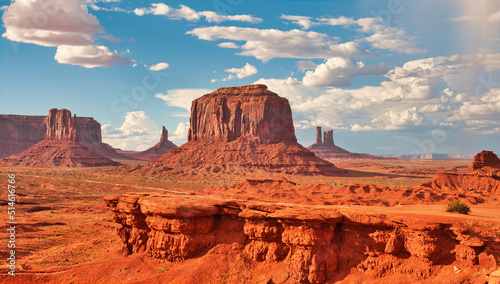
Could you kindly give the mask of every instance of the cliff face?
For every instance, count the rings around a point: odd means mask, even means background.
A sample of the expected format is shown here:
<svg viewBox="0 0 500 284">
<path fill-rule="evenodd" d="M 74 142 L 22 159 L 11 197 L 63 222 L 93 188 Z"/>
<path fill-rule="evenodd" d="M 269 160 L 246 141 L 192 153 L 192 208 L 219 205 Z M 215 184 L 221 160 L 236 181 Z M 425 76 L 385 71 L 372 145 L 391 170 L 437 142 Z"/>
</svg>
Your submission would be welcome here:
<svg viewBox="0 0 500 284">
<path fill-rule="evenodd" d="M 175 149 L 163 156 L 142 167 L 157 172 L 182 167 L 199 168 L 211 168 L 214 172 L 223 169 L 230 171 L 237 168 L 254 169 L 295 174 L 337 175 L 342 171 L 329 162 L 320 159 L 296 142 L 291 111 L 288 101 L 271 92 L 263 85 L 252 85 L 240 87 L 221 88 L 192 102 L 191 124 L 187 143 Z"/>
<path fill-rule="evenodd" d="M 12 155 L 2 160 L 2 165 L 17 166 L 52 167 L 54 166 L 69 167 L 111 166 L 121 165 L 115 162 L 96 153 L 79 143 L 78 126 L 78 121 L 76 115 L 72 117 L 70 111 L 65 109 L 51 109 L 48 116 L 44 120 L 46 130 L 45 139 L 37 143 L 33 146 L 23 152 Z M 89 138 L 98 138 L 96 135 Z M 90 126 L 87 130 L 91 129 Z"/>
<path fill-rule="evenodd" d="M 214 92 L 203 96 L 193 101 L 191 109 L 190 127 L 187 141 L 197 141 L 206 139 L 230 142 L 242 137 L 255 139 L 260 143 L 276 143 L 285 141 L 296 142 L 290 105 L 287 100 L 268 90 L 265 85 L 251 85 L 239 87 L 220 88 Z"/>
<path fill-rule="evenodd" d="M 122 240 L 125 254 L 145 252 L 152 257 L 169 260 L 183 260 L 202 257 L 206 254 L 216 255 L 226 244 L 232 244 L 232 249 L 250 261 L 241 273 L 264 276 L 257 271 L 249 272 L 252 268 L 272 266 L 265 283 L 330 283 L 344 279 L 350 273 L 373 273 L 379 279 L 387 275 L 421 281 L 432 281 L 434 265 L 455 265 L 463 267 L 477 264 L 480 260 L 495 258 L 485 252 L 485 240 L 470 231 L 452 227 L 450 221 L 434 222 L 388 214 L 365 213 L 347 208 L 337 208 L 326 206 L 310 206 L 221 199 L 209 197 L 169 194 L 165 195 L 130 194 L 122 196 L 105 196 L 106 207 L 113 212 L 113 220 L 123 226 L 117 231 Z"/>
<path fill-rule="evenodd" d="M 496 168 L 500 169 L 500 159 L 491 151 L 481 151 L 480 153 L 476 154 L 471 165 L 471 167 L 473 171 L 485 167 L 489 167 Z"/>
<path fill-rule="evenodd" d="M 3 115 L 0 115 L 0 158 L 4 158 L 26 150 L 44 139 L 47 131 L 47 127 L 45 121 L 46 116 Z M 91 117 L 77 117 L 77 124 L 78 141 L 85 143 L 101 143 L 101 125 Z"/>
</svg>

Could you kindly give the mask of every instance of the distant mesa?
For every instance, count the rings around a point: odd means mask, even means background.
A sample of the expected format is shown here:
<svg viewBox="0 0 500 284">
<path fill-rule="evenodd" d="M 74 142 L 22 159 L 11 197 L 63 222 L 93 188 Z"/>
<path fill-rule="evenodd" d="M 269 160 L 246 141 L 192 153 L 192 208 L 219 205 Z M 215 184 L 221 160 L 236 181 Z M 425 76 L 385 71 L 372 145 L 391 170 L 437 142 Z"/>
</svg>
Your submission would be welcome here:
<svg viewBox="0 0 500 284">
<path fill-rule="evenodd" d="M 489 151 L 483 150 L 475 156 L 471 165 L 472 172 L 473 171 L 486 167 L 488 167 L 498 169 L 500 169 L 500 160 L 497 156 L 493 151 Z"/>
<path fill-rule="evenodd" d="M 157 158 L 169 152 L 173 149 L 177 147 L 174 143 L 168 140 L 168 131 L 163 125 L 160 140 L 157 144 L 150 148 L 141 152 L 129 151 L 118 150 L 117 152 L 132 158 L 141 160 L 145 160 L 149 161 Z"/>
<path fill-rule="evenodd" d="M 384 159 L 384 157 L 380 157 L 362 153 L 352 153 L 342 148 L 335 145 L 333 137 L 333 130 L 327 130 L 322 133 L 322 128 L 318 126 L 316 129 L 316 139 L 315 143 L 308 147 L 308 149 L 313 152 L 319 157 L 325 159 Z"/>
<path fill-rule="evenodd" d="M 65 109 L 51 109 L 48 116 L 44 120 L 46 132 L 44 140 L 37 143 L 32 147 L 20 153 L 8 157 L 2 160 L 1 165 L 18 166 L 49 167 L 57 166 L 62 167 L 81 167 L 104 166 L 116 166 L 121 164 L 113 161 L 94 152 L 82 144 L 78 142 L 82 137 L 79 135 L 78 120 L 76 115 L 72 117 L 70 111 Z"/>
<path fill-rule="evenodd" d="M 239 167 L 294 174 L 313 174 L 328 175 L 337 174 L 342 171 L 329 162 L 316 157 L 313 153 L 297 143 L 294 130 L 291 109 L 287 99 L 283 98 L 268 90 L 266 85 L 250 85 L 246 86 L 221 88 L 197 99 L 192 102 L 188 142 L 144 166 L 144 169 L 152 169 L 156 171 L 167 170 L 180 167 L 202 167 L 217 165 L 216 169 L 230 168 L 234 166 Z"/>
</svg>

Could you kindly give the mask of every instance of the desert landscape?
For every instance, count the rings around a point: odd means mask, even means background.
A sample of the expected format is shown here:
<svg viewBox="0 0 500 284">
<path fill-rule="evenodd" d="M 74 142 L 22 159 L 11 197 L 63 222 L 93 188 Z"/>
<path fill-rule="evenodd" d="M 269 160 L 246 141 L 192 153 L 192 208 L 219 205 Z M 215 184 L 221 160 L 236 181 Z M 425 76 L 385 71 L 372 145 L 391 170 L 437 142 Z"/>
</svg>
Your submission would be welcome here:
<svg viewBox="0 0 500 284">
<path fill-rule="evenodd" d="M 106 284 L 111 283 L 253 284 L 392 283 L 500 284 L 500 2 L 496 0 L 267 1 L 263 0 L 164 1 L 158 2 L 124 0 L 13 0 L 0 3 L 1 22 L 0 117 L 0 202 L 2 206 L 0 283 Z"/>
<path fill-rule="evenodd" d="M 80 120 L 67 110 L 52 109 L 44 120 L 45 138 L 26 150 L 3 159 L 0 170 L 5 177 L 15 173 L 15 220 L 21 220 L 15 226 L 15 283 L 360 283 L 364 282 L 405 283 L 484 283 L 498 281 L 498 261 L 500 256 L 500 159 L 491 151 L 478 152 L 473 161 L 453 160 L 408 160 L 351 153 L 335 145 L 326 133 L 324 144 L 320 129 L 311 150 L 320 147 L 323 155 L 331 145 L 330 152 L 343 155 L 337 159 L 323 160 L 296 142 L 290 107 L 287 100 L 270 91 L 263 84 L 222 88 L 193 101 L 188 143 L 168 150 L 158 158 L 136 164 L 138 154 L 116 151 L 110 146 L 100 155 L 90 149 L 106 149 L 98 131 L 81 132 Z M 470 214 L 446 212 L 446 205 L 456 200 L 470 207 Z M 105 156 L 125 155 L 129 156 L 128 165 L 114 161 Z M 12 283 L 8 265 L 4 265 L 1 280 Z M 78 141 L 89 141 L 88 132 L 97 137 L 92 147 L 86 147 Z M 159 143 L 152 148 L 157 150 L 168 134 L 163 130 Z M 8 187 L 9 179 L 4 179 L 2 186 Z"/>
</svg>

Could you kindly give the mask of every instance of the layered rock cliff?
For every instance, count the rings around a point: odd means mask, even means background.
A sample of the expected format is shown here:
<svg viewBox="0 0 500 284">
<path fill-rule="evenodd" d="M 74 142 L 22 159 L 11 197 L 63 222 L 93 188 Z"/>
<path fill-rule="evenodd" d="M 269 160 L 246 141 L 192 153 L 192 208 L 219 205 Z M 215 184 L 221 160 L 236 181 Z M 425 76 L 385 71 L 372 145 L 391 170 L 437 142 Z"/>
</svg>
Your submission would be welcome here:
<svg viewBox="0 0 500 284">
<path fill-rule="evenodd" d="M 44 120 L 46 116 L 5 115 L 0 115 L 0 158 L 4 158 L 14 154 L 19 153 L 28 149 L 45 138 L 47 130 L 46 124 Z M 84 144 L 93 144 L 102 143 L 101 134 L 101 125 L 91 117 L 77 117 L 77 126 L 78 140 Z"/>
<path fill-rule="evenodd" d="M 102 166 L 115 166 L 120 164 L 93 152 L 79 142 L 78 127 L 78 121 L 76 115 L 72 117 L 70 111 L 65 109 L 51 109 L 48 116 L 44 120 L 46 130 L 45 139 L 37 143 L 32 147 L 20 153 L 12 155 L 2 160 L 1 165 L 16 166 L 49 167 L 57 166 L 64 167 L 79 167 Z"/>
<path fill-rule="evenodd" d="M 181 167 L 188 167 L 195 168 L 216 165 L 214 168 L 242 167 L 248 169 L 259 169 L 284 173 L 305 174 L 319 174 L 332 175 L 337 174 L 341 171 L 330 163 L 319 158 L 296 142 L 290 105 L 287 100 L 268 90 L 265 85 L 251 85 L 247 86 L 222 88 L 192 101 L 191 123 L 187 143 L 175 149 L 163 156 L 147 164 L 144 169 L 153 168 L 155 172 Z"/>
<path fill-rule="evenodd" d="M 471 168 L 473 171 L 484 167 L 488 167 L 500 169 L 500 160 L 497 156 L 497 155 L 492 152 L 494 151 L 488 151 L 484 150 L 480 152 L 475 156 L 471 165 Z"/>
<path fill-rule="evenodd" d="M 359 273 L 373 274 L 377 280 L 389 275 L 393 278 L 432 282 L 436 274 L 433 270 L 454 264 L 463 268 L 483 262 L 496 266 L 494 241 L 462 228 L 445 218 L 438 222 L 415 218 L 406 218 L 396 213 L 374 213 L 367 209 L 358 210 L 344 207 L 279 204 L 171 194 L 157 195 L 144 193 L 119 196 L 108 196 L 104 198 L 108 209 L 112 211 L 114 221 L 122 225 L 118 232 L 122 240 L 125 254 L 145 253 L 154 258 L 181 261 L 192 258 L 200 258 L 207 254 L 217 255 L 222 247 L 232 244 L 232 253 L 239 253 L 249 264 L 240 272 L 264 278 L 264 283 L 331 283 L 345 279 L 347 275 Z M 258 270 L 260 264 L 272 266 L 272 270 Z"/>
</svg>

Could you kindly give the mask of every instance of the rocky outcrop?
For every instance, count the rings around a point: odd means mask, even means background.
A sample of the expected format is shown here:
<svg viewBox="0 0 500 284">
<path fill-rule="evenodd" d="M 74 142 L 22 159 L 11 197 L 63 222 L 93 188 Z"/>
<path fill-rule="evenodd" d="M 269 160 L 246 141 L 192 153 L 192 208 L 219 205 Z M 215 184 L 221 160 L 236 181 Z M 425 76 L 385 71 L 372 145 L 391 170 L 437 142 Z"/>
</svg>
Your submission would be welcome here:
<svg viewBox="0 0 500 284">
<path fill-rule="evenodd" d="M 191 111 L 190 127 L 187 141 L 214 140 L 220 140 L 226 142 L 231 142 L 241 137 L 254 140 L 260 143 L 269 144 L 283 142 L 296 142 L 290 105 L 287 100 L 268 90 L 265 85 L 251 85 L 238 87 L 220 88 L 212 93 L 203 96 L 193 101 Z"/>
<path fill-rule="evenodd" d="M 178 261 L 201 257 L 217 247 L 226 244 L 239 244 L 240 254 L 255 264 L 261 263 L 274 266 L 269 283 L 331 283 L 344 279 L 348 273 L 359 271 L 371 271 L 380 277 L 390 274 L 421 281 L 426 280 L 432 282 L 432 271 L 435 266 L 448 265 L 476 265 L 481 258 L 496 258 L 484 249 L 491 244 L 470 231 L 455 227 L 448 221 L 428 221 L 415 218 L 404 218 L 395 213 L 380 214 L 355 210 L 344 207 L 291 205 L 283 203 L 279 204 L 171 194 L 157 195 L 144 193 L 119 196 L 108 196 L 104 198 L 107 208 L 112 211 L 114 221 L 122 225 L 118 231 L 126 255 L 145 251 L 150 257 Z M 247 269 L 257 266 L 249 265 Z"/>
<path fill-rule="evenodd" d="M 51 109 L 48 116 L 44 119 L 46 130 L 45 139 L 39 142 L 32 147 L 20 153 L 12 155 L 2 160 L 1 165 L 16 166 L 49 167 L 57 166 L 60 167 L 81 167 L 104 166 L 115 166 L 121 164 L 111 160 L 91 151 L 85 146 L 79 143 L 78 126 L 77 128 L 78 121 L 76 115 L 72 117 L 70 111 L 65 109 L 60 110 L 56 109 Z"/>
<path fill-rule="evenodd" d="M 238 87 L 222 88 L 193 101 L 192 106 L 188 142 L 163 156 L 145 165 L 143 169 L 152 169 L 157 172 L 183 167 L 197 168 L 211 166 L 215 169 L 241 167 L 247 169 L 259 169 L 284 173 L 330 175 L 338 175 L 341 171 L 332 164 L 319 158 L 296 142 L 290 105 L 287 100 L 270 91 L 263 84 Z"/>
<path fill-rule="evenodd" d="M 77 142 L 78 140 L 76 114 L 71 118 L 71 112 L 66 109 L 57 110 L 59 109 L 51 109 L 48 116 L 44 120 L 47 129 L 45 139 L 50 140 L 54 139 L 57 140 L 69 140 Z"/>
<path fill-rule="evenodd" d="M 492 152 L 494 151 L 487 151 L 483 150 L 475 156 L 471 165 L 471 167 L 473 171 L 484 167 L 488 167 L 500 169 L 500 160 L 497 156 L 497 155 Z"/>
<path fill-rule="evenodd" d="M 46 116 L 5 115 L 0 115 L 0 158 L 4 158 L 28 149 L 37 143 L 45 139 L 47 128 L 45 121 Z M 101 125 L 91 117 L 77 117 L 77 126 L 78 140 L 83 144 L 93 144 L 102 143 L 101 136 Z"/>
<path fill-rule="evenodd" d="M 325 130 L 322 137 L 321 127 L 316 127 L 316 142 L 307 148 L 307 149 L 311 151 L 318 157 L 325 159 L 383 159 L 385 158 L 362 153 L 352 153 L 342 148 L 335 145 L 333 137 L 333 130 Z"/>
<path fill-rule="evenodd" d="M 177 147 L 174 143 L 168 140 L 168 131 L 163 125 L 161 136 L 159 142 L 152 147 L 146 150 L 138 152 L 128 151 L 119 151 L 119 153 L 135 159 L 144 160 L 150 161 L 159 157 L 169 152 L 173 149 Z"/>
</svg>

